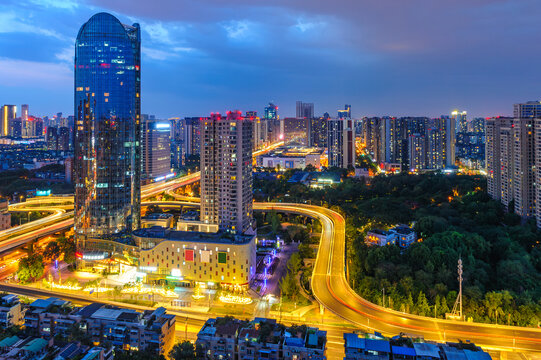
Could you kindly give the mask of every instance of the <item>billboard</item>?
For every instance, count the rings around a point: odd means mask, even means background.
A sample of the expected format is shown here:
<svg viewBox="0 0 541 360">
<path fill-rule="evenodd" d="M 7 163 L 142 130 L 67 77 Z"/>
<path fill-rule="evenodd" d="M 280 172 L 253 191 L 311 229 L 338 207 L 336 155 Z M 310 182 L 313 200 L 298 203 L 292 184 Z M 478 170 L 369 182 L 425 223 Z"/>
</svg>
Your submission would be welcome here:
<svg viewBox="0 0 541 360">
<path fill-rule="evenodd" d="M 194 260 L 194 250 L 185 249 L 185 251 L 184 255 L 185 261 L 188 261 L 193 262 Z"/>
</svg>

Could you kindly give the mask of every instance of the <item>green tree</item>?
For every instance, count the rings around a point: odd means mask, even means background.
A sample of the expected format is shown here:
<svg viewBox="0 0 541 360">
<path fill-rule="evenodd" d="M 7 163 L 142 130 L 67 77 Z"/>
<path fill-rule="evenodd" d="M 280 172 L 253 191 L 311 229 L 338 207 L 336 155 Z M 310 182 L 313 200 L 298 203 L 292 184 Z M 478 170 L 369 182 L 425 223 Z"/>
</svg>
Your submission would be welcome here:
<svg viewBox="0 0 541 360">
<path fill-rule="evenodd" d="M 61 250 L 57 242 L 56 241 L 52 241 L 47 244 L 47 245 L 43 252 L 43 256 L 45 260 L 50 261 L 57 259 L 61 254 Z"/>
<path fill-rule="evenodd" d="M 430 307 L 428 303 L 428 301 L 425 295 L 422 291 L 420 291 L 418 297 L 416 307 L 418 315 L 423 316 L 425 316 L 430 315 Z"/>
<path fill-rule="evenodd" d="M 194 360 L 198 359 L 196 349 L 193 344 L 189 341 L 183 341 L 183 342 L 175 344 L 172 349 L 169 353 L 169 358 L 173 360 Z"/>
<path fill-rule="evenodd" d="M 22 259 L 19 262 L 17 274 L 20 282 L 25 283 L 36 280 L 42 277 L 44 272 L 44 267 L 42 254 L 34 253 Z"/>
</svg>

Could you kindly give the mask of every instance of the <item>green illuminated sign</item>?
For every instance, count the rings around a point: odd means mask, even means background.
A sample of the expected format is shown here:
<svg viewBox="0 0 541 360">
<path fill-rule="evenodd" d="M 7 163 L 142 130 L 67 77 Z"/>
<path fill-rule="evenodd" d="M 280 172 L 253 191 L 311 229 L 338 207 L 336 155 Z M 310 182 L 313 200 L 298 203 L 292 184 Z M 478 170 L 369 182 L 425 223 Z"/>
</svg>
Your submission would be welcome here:
<svg viewBox="0 0 541 360">
<path fill-rule="evenodd" d="M 225 264 L 227 261 L 227 253 L 225 252 L 219 252 L 218 255 L 218 263 L 223 264 Z"/>
</svg>

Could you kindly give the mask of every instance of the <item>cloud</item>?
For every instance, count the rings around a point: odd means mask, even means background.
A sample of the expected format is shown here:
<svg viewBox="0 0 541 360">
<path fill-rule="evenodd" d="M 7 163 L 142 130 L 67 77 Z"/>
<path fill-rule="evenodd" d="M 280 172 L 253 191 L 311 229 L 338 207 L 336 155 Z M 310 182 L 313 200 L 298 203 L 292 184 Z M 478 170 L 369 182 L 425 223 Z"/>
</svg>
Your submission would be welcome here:
<svg viewBox="0 0 541 360">
<path fill-rule="evenodd" d="M 73 46 L 70 46 L 63 49 L 59 52 L 55 54 L 55 58 L 62 61 L 72 64 L 74 63 L 74 50 Z"/>
<path fill-rule="evenodd" d="M 55 8 L 73 11 L 79 7 L 79 3 L 77 1 L 67 0 L 30 0 L 33 4 L 46 8 Z"/>
<path fill-rule="evenodd" d="M 234 40 L 245 40 L 251 38 L 254 33 L 253 24 L 252 24 L 246 20 L 232 20 L 222 24 L 222 27 L 225 29 L 227 37 Z"/>
<path fill-rule="evenodd" d="M 3 79 L 2 86 L 25 87 L 31 88 L 36 87 L 45 88 L 71 86 L 73 80 L 73 73 L 70 66 L 63 64 L 18 60 L 6 58 L 0 58 L 0 78 Z"/>
<path fill-rule="evenodd" d="M 14 12 L 4 12 L 0 14 L 0 33 L 32 33 L 56 38 L 61 40 L 65 40 L 67 38 L 62 35 L 58 33 L 53 30 L 42 28 L 33 24 L 28 24 L 18 20 L 22 18 Z"/>
</svg>

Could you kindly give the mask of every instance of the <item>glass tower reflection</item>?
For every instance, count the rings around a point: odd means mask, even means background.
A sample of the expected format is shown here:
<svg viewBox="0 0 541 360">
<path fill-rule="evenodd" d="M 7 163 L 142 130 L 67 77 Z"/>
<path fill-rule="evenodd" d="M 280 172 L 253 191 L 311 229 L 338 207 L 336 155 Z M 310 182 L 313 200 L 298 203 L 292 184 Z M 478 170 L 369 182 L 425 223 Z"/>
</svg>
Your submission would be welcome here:
<svg viewBox="0 0 541 360">
<path fill-rule="evenodd" d="M 140 115 L 140 29 L 139 24 L 127 25 L 121 24 L 118 19 L 108 13 L 98 13 L 82 26 L 78 34 L 75 45 L 75 104 L 76 124 L 74 169 L 75 167 L 75 230 L 78 236 L 84 238 L 88 236 L 106 237 L 126 230 L 130 231 L 140 227 L 140 180 L 141 164 L 140 141 L 141 134 Z"/>
</svg>

